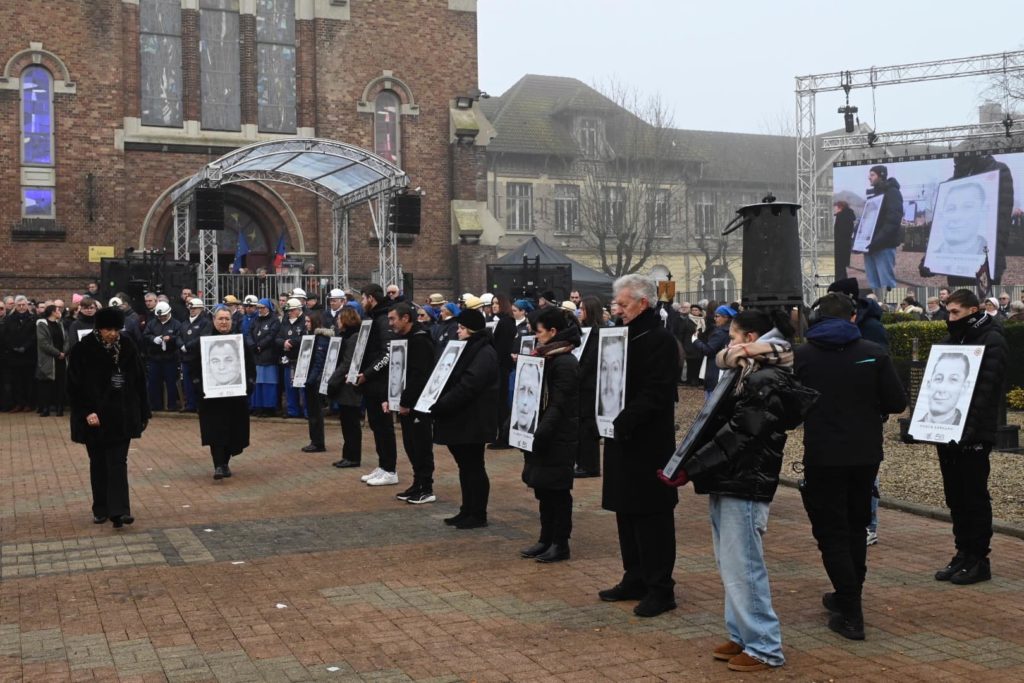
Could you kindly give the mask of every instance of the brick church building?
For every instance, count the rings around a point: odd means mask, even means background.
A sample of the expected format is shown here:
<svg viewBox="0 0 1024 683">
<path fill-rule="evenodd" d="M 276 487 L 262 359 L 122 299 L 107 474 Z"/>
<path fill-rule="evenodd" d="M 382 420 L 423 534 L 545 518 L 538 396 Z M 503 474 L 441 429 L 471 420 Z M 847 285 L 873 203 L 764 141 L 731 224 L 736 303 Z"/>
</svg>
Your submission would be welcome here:
<svg viewBox="0 0 1024 683">
<path fill-rule="evenodd" d="M 371 151 L 399 166 L 423 192 L 421 233 L 398 240 L 398 262 L 415 279 L 417 292 L 482 290 L 483 263 L 495 253 L 478 239 L 491 220 L 487 212 L 484 149 L 493 133 L 478 107 L 476 0 L 92 0 L 80 2 L 0 3 L 0 204 L 0 292 L 50 296 L 81 290 L 86 280 L 99 276 L 99 263 L 90 262 L 90 252 L 172 248 L 174 190 L 206 164 L 239 147 L 263 141 L 313 137 L 336 140 Z M 225 187 L 225 228 L 219 240 L 219 266 L 224 272 L 232 260 L 240 231 L 246 235 L 250 270 L 271 262 L 282 233 L 289 253 L 322 274 L 331 270 L 332 206 L 312 193 L 286 184 L 251 181 Z M 352 285 L 368 282 L 378 263 L 378 248 L 366 207 L 353 211 L 347 248 Z M 199 240 L 191 239 L 194 260 Z"/>
</svg>

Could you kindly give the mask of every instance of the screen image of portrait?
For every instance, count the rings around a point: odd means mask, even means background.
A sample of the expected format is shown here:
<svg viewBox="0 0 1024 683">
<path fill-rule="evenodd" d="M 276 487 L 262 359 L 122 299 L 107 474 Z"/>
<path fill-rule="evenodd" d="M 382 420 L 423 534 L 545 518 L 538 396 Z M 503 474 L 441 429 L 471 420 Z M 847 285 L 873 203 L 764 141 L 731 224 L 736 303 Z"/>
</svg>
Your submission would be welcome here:
<svg viewBox="0 0 1024 683">
<path fill-rule="evenodd" d="M 932 228 L 927 249 L 925 264 L 934 272 L 950 275 L 974 276 L 988 257 L 991 267 L 995 260 L 997 225 L 996 203 L 991 199 L 998 196 L 999 173 L 995 171 L 943 183 L 940 187 L 936 199 Z"/>
<path fill-rule="evenodd" d="M 231 341 L 225 340 L 216 342 L 210 345 L 210 351 L 208 359 L 210 374 L 215 386 L 225 386 L 239 384 L 243 381 L 241 375 L 242 365 L 236 344 Z"/>
<path fill-rule="evenodd" d="M 883 200 L 883 196 L 877 196 L 867 200 L 863 208 L 856 231 L 852 250 L 855 252 L 866 252 L 872 240 L 877 222 L 879 209 Z"/>
<path fill-rule="evenodd" d="M 625 356 L 625 343 L 622 337 L 603 337 L 599 351 L 600 359 L 598 373 L 599 394 L 598 399 L 598 416 L 616 417 L 621 409 L 625 380 L 624 374 Z"/>
<path fill-rule="evenodd" d="M 534 434 L 536 430 L 539 412 L 541 393 L 542 372 L 538 364 L 523 364 L 521 370 L 517 373 L 514 397 L 514 409 L 512 429 Z"/>
</svg>

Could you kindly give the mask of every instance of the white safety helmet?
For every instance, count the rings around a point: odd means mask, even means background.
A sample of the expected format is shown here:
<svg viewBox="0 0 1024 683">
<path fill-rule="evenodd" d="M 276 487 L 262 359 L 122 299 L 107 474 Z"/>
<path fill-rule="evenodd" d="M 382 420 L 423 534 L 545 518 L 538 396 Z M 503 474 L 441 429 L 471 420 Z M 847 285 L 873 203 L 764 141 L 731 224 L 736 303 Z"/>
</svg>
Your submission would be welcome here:
<svg viewBox="0 0 1024 683">
<path fill-rule="evenodd" d="M 171 308 L 169 303 L 165 302 L 159 302 L 156 306 L 154 310 L 155 314 L 159 317 L 163 317 L 171 314 Z"/>
<path fill-rule="evenodd" d="M 306 299 L 308 298 L 306 293 L 304 289 L 298 288 L 294 288 L 291 293 L 290 297 L 297 299 Z"/>
</svg>

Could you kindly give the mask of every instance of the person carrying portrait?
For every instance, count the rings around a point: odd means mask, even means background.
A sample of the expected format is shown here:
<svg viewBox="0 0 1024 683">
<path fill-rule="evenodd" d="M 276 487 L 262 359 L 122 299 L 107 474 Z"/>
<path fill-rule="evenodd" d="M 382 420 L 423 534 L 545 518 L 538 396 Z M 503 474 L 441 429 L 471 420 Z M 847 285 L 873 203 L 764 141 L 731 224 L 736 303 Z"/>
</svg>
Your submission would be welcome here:
<svg viewBox="0 0 1024 683">
<path fill-rule="evenodd" d="M 276 414 L 277 406 L 280 355 L 276 340 L 280 326 L 280 322 L 274 312 L 274 304 L 270 298 L 261 298 L 256 305 L 257 316 L 249 331 L 250 345 L 254 352 L 256 367 L 256 381 L 251 398 L 251 409 L 253 414 L 259 416 L 272 416 Z"/>
<path fill-rule="evenodd" d="M 146 355 L 149 404 L 152 411 L 168 410 L 175 412 L 178 408 L 178 394 L 177 381 L 180 371 L 176 346 L 177 341 L 180 337 L 182 324 L 173 317 L 170 305 L 166 302 L 159 302 L 154 309 L 154 314 L 147 322 L 143 331 L 143 345 L 150 349 Z M 163 397 L 166 390 L 166 405 Z"/>
<path fill-rule="evenodd" d="M 213 480 L 232 477 L 229 460 L 243 452 L 250 444 L 250 416 L 247 395 L 211 398 L 205 397 L 202 364 L 202 357 L 191 360 L 190 374 L 197 379 L 196 391 L 200 398 L 198 406 L 201 444 L 210 448 L 214 469 Z M 210 358 L 205 359 L 206 363 L 216 362 L 215 355 L 223 365 L 223 370 L 212 372 L 213 376 L 224 384 L 244 383 L 247 388 L 256 382 L 256 365 L 252 347 L 242 344 L 243 359 L 237 356 L 237 345 L 226 339 L 221 343 L 209 346 Z M 231 310 L 224 306 L 218 306 L 215 310 L 211 327 L 203 336 L 225 337 L 234 334 Z"/>
<path fill-rule="evenodd" d="M 729 344 L 729 331 L 731 322 L 738 312 L 734 309 L 727 305 L 719 305 L 714 310 L 714 327 L 708 334 L 706 340 L 699 338 L 693 341 L 694 348 L 703 356 L 706 363 L 704 380 L 705 396 L 709 396 L 717 385 L 720 372 L 715 361 L 717 354 Z"/>
<path fill-rule="evenodd" d="M 393 419 L 382 407 L 387 402 L 389 351 L 389 342 L 392 337 L 388 321 L 388 312 L 391 304 L 380 285 L 372 282 L 361 290 L 363 307 L 372 322 L 356 385 L 365 400 L 366 417 L 373 435 L 379 465 L 371 472 L 360 478 L 369 486 L 397 485 L 399 481 L 397 470 L 397 445 Z"/>
<path fill-rule="evenodd" d="M 789 340 L 793 331 L 787 315 L 778 309 L 769 313 L 752 309 L 738 314 L 730 325 L 730 345 L 715 357 L 720 368 L 739 371 L 736 388 L 719 404 L 706 429 L 707 438 L 695 444 L 671 481 L 662 477 L 669 485 L 679 487 L 692 480 L 697 494 L 708 494 L 713 546 L 725 592 L 725 618 L 729 641 L 712 650 L 714 659 L 727 661 L 729 670 L 753 671 L 783 666 L 781 625 L 773 608 L 763 545 L 771 503 L 778 485 L 788 431 L 797 427 L 817 396 L 793 381 L 793 353 Z"/>
<path fill-rule="evenodd" d="M 100 310 L 95 316 L 95 329 L 72 348 L 68 355 L 67 387 L 70 406 L 71 441 L 85 445 L 90 461 L 93 523 L 104 524 L 109 518 L 115 529 L 134 522 L 129 497 L 127 462 L 130 440 L 142 437 L 151 415 L 146 397 L 145 372 L 141 357 L 133 342 L 119 333 L 125 323 L 122 310 L 113 308 Z"/>
<path fill-rule="evenodd" d="M 324 406 L 319 389 L 326 363 L 328 349 L 334 334 L 334 327 L 323 324 L 324 315 L 318 311 L 312 311 L 307 314 L 307 327 L 315 339 L 304 386 L 304 394 L 307 411 L 307 418 L 310 443 L 302 448 L 301 452 L 310 453 L 326 452 L 324 428 Z"/>
<path fill-rule="evenodd" d="M 328 398 L 339 405 L 339 415 L 343 442 L 341 459 L 332 463 L 335 468 L 356 468 L 361 466 L 362 438 L 361 430 L 362 408 L 362 397 L 355 386 L 346 382 L 346 378 L 354 353 L 361 322 L 358 312 L 352 306 L 344 306 L 335 318 L 337 325 L 336 333 L 342 336 L 342 345 L 335 370 L 328 382 Z"/>
<path fill-rule="evenodd" d="M 95 329 L 95 315 L 98 309 L 98 305 L 97 301 L 89 297 L 83 297 L 79 303 L 78 311 L 70 325 L 65 344 L 65 355 L 69 354 L 71 350 L 79 341 L 79 331 L 84 330 L 91 330 Z"/>
<path fill-rule="evenodd" d="M 989 554 L 992 535 L 992 513 L 988 482 L 990 469 L 989 456 L 996 439 L 999 413 L 999 400 L 1005 393 L 1008 347 L 1001 325 L 995 318 L 980 311 L 980 302 L 972 291 L 960 288 L 950 295 L 946 305 L 949 316 L 947 322 L 948 334 L 939 344 L 985 346 L 970 405 L 964 418 L 964 430 L 958 442 L 937 446 L 946 504 L 950 509 L 956 553 L 947 565 L 935 574 L 935 579 L 963 586 L 991 579 Z"/>
<path fill-rule="evenodd" d="M 503 399 L 509 395 L 510 388 L 509 379 L 516 366 L 512 358 L 513 352 L 518 350 L 516 346 L 517 338 L 517 323 L 512 314 L 512 305 L 507 296 L 499 294 L 492 297 L 491 308 L 493 319 L 498 321 L 493 331 L 494 345 L 499 361 L 499 382 L 498 421 L 499 429 L 496 441 L 488 446 L 489 449 L 506 449 L 511 448 L 508 442 L 510 415 L 510 406 L 508 401 Z"/>
<path fill-rule="evenodd" d="M 865 272 L 870 286 L 879 298 L 883 300 L 887 291 L 896 286 L 895 264 L 896 250 L 903 241 L 902 219 L 904 214 L 903 199 L 899 182 L 894 178 L 889 178 L 887 166 L 875 165 L 869 169 L 868 179 L 871 186 L 866 194 L 868 198 L 883 195 L 873 234 L 864 257 Z"/>
<path fill-rule="evenodd" d="M 579 392 L 578 363 L 572 352 L 581 341 L 580 329 L 569 313 L 553 308 L 547 308 L 535 320 L 538 345 L 532 355 L 545 359 L 539 395 L 539 416 L 533 435 L 532 449 L 524 452 L 523 482 L 533 490 L 539 505 L 541 527 L 538 542 L 522 550 L 519 555 L 544 563 L 558 562 L 570 559 L 569 541 L 572 528 L 572 511 L 573 463 L 576 455 L 579 424 Z"/>
<path fill-rule="evenodd" d="M 598 593 L 603 601 L 639 600 L 633 611 L 637 616 L 652 617 L 675 608 L 673 571 L 676 555 L 674 509 L 678 501 L 677 490 L 663 485 L 656 475 L 675 451 L 675 404 L 677 399 L 678 349 L 675 339 L 662 325 L 652 307 L 657 299 L 656 283 L 650 278 L 634 274 L 621 277 L 613 284 L 614 296 L 628 333 L 628 353 L 625 376 L 625 405 L 614 421 L 614 438 L 605 440 L 602 507 L 615 513 L 624 574 L 618 584 Z"/>
<path fill-rule="evenodd" d="M 196 390 L 202 379 L 193 375 L 192 371 L 200 357 L 200 338 L 208 334 L 212 327 L 210 319 L 205 313 L 205 305 L 201 299 L 194 298 L 189 301 L 187 320 L 182 323 L 178 342 L 180 349 L 179 356 L 181 363 L 184 400 L 183 412 L 196 412 L 199 395 Z"/>
<path fill-rule="evenodd" d="M 431 410 L 434 430 L 434 443 L 447 446 L 458 466 L 462 500 L 458 514 L 445 519 L 445 523 L 458 529 L 471 529 L 488 526 L 487 512 L 490 484 L 484 461 L 485 445 L 493 441 L 497 432 L 498 362 L 490 331 L 486 327 L 483 312 L 469 308 L 457 315 L 458 337 L 467 343 Z"/>
<path fill-rule="evenodd" d="M 405 363 L 405 386 L 401 393 L 398 411 L 402 434 L 403 446 L 413 471 L 413 481 L 411 487 L 396 495 L 397 499 L 414 505 L 430 503 L 436 500 L 433 488 L 434 458 L 433 451 L 433 435 L 431 415 L 414 409 L 426 385 L 434 365 L 434 346 L 429 334 L 415 318 L 414 308 L 408 302 L 399 302 L 392 305 L 388 313 L 388 322 L 395 339 L 408 341 Z"/>
<path fill-rule="evenodd" d="M 591 328 L 591 333 L 580 355 L 578 365 L 579 425 L 574 474 L 574 478 L 600 477 L 600 436 L 596 419 L 597 364 L 598 346 L 602 321 L 602 308 L 598 297 L 588 296 L 581 301 L 580 316 L 581 335 L 584 328 Z"/>
<path fill-rule="evenodd" d="M 835 291 L 818 300 L 813 307 L 805 343 L 796 349 L 794 368 L 797 381 L 821 394 L 816 404 L 808 414 L 804 426 L 804 479 L 801 486 L 803 502 L 834 592 L 823 595 L 823 605 L 830 613 L 828 628 L 848 639 L 865 639 L 861 596 L 866 573 L 866 531 L 871 519 L 872 490 L 883 455 L 882 425 L 886 415 L 903 412 L 907 404 L 906 394 L 887 353 L 880 345 L 863 338 L 856 321 L 856 304 L 849 296 Z"/>
<path fill-rule="evenodd" d="M 37 360 L 36 375 L 37 383 L 37 411 L 40 416 L 49 416 L 52 406 L 55 410 L 57 416 L 62 416 L 65 400 L 66 368 L 65 355 L 63 351 L 65 339 L 63 327 L 60 322 L 61 311 L 51 304 L 44 309 L 43 316 L 36 321 L 36 338 Z"/>
</svg>

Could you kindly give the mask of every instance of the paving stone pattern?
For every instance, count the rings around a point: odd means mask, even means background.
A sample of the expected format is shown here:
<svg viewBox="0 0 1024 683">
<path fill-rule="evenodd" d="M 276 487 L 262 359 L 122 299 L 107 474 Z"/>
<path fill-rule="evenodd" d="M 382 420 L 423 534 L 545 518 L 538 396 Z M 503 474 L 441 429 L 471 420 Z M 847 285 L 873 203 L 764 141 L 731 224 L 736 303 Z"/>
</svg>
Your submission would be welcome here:
<svg viewBox="0 0 1024 683">
<path fill-rule="evenodd" d="M 869 681 L 1024 681 L 1024 565 L 1021 540 L 997 535 L 993 545 L 993 581 L 968 588 L 935 583 L 930 575 L 953 554 L 948 524 L 883 509 L 879 545 L 870 549 L 866 597 L 867 641 L 845 641 L 827 630 L 819 596 L 829 588 L 798 495 L 782 488 L 773 506 L 766 543 L 775 606 L 782 620 L 787 666 L 766 674 L 736 674 L 710 658 L 710 649 L 723 641 L 722 590 L 711 549 L 705 499 L 685 489 L 677 513 L 677 610 L 656 619 L 636 619 L 629 604 L 600 603 L 594 595 L 621 575 L 613 516 L 600 510 L 600 479 L 576 482 L 572 561 L 549 566 L 518 559 L 516 551 L 536 538 L 536 501 L 520 481 L 521 457 L 517 451 L 487 452 L 492 484 L 491 527 L 472 531 L 450 530 L 440 520 L 457 510 L 457 472 L 445 448 L 437 448 L 437 504 L 411 507 L 392 498 L 410 479 L 408 464 L 400 455 L 401 486 L 370 488 L 358 483 L 359 470 L 335 470 L 340 430 L 328 427 L 333 454 L 302 454 L 307 429 L 302 421 L 254 422 L 252 447 L 233 463 L 234 478 L 213 483 L 209 454 L 200 447 L 195 420 L 157 417 L 129 455 L 135 524 L 120 532 L 92 524 L 85 450 L 68 441 L 65 422 L 32 416 L 0 415 L 0 672 L 0 681 L 700 681 L 704 680 Z M 376 462 L 366 433 L 363 472 Z"/>
</svg>

